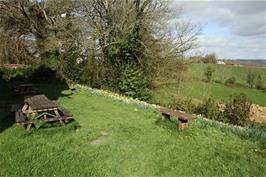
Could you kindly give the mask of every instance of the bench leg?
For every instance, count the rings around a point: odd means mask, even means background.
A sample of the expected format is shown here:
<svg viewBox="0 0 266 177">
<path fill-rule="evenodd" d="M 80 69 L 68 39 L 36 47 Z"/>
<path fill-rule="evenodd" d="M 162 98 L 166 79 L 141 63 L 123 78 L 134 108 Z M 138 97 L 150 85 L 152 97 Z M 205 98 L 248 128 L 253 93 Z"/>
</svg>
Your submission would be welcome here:
<svg viewBox="0 0 266 177">
<path fill-rule="evenodd" d="M 179 130 L 183 130 L 187 128 L 188 127 L 187 123 L 189 122 L 187 121 L 183 121 L 179 119 L 178 124 L 178 128 Z"/>
<path fill-rule="evenodd" d="M 65 124 L 63 120 L 60 120 L 60 123 L 62 127 L 65 127 Z"/>
<path fill-rule="evenodd" d="M 165 120 L 163 119 L 170 120 L 170 115 L 163 113 L 162 114 L 163 118 L 162 116 L 163 120 Z"/>
<path fill-rule="evenodd" d="M 27 125 L 27 129 L 25 130 L 30 131 L 32 124 L 31 123 Z"/>
</svg>

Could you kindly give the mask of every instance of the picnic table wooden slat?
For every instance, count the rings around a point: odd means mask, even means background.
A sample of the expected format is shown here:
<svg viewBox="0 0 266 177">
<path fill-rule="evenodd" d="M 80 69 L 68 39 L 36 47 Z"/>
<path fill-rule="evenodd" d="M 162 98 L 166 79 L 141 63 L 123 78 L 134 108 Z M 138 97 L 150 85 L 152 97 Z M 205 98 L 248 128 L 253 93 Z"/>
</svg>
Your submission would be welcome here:
<svg viewBox="0 0 266 177">
<path fill-rule="evenodd" d="M 58 105 L 52 101 L 48 99 L 45 95 L 34 95 L 36 96 L 26 97 L 25 99 L 25 103 L 28 103 L 32 110 L 39 110 L 53 108 L 58 108 Z"/>
</svg>

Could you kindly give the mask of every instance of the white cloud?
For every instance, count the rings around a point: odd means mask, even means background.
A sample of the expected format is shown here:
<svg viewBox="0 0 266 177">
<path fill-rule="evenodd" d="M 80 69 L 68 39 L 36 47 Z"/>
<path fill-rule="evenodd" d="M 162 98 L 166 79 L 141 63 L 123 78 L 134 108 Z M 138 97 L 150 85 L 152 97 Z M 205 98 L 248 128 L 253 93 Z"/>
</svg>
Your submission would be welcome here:
<svg viewBox="0 0 266 177">
<path fill-rule="evenodd" d="M 210 53 L 214 52 L 220 57 L 218 58 L 239 59 L 264 59 L 265 57 L 265 45 L 261 45 L 260 39 L 253 39 L 251 40 L 247 38 L 243 38 L 228 36 L 229 37 L 222 36 L 224 37 L 218 36 L 211 36 L 203 35 L 199 37 L 199 41 L 201 45 L 200 49 L 199 50 L 206 53 Z"/>
<path fill-rule="evenodd" d="M 231 29 L 234 34 L 239 35 L 256 35 L 265 33 L 265 5 L 266 1 L 174 1 L 173 9 L 181 7 L 183 8 L 184 17 L 191 20 L 196 23 L 199 23 L 205 25 L 209 23 L 215 23 L 221 26 L 227 25 Z"/>
<path fill-rule="evenodd" d="M 201 1 L 179 1 L 175 0 L 172 7 L 173 9 L 183 7 L 183 14 L 182 18 L 186 20 L 191 20 L 193 23 L 203 25 L 205 33 L 200 36 L 199 40 L 202 50 L 208 52 L 216 52 L 220 58 L 261 58 L 266 58 L 265 34 L 266 22 L 265 9 L 266 1 Z"/>
</svg>

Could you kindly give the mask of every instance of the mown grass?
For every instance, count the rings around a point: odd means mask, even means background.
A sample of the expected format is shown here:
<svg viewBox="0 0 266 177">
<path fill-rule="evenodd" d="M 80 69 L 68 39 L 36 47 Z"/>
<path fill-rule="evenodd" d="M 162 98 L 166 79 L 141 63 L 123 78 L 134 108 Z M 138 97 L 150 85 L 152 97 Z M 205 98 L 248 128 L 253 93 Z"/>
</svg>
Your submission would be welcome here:
<svg viewBox="0 0 266 177">
<path fill-rule="evenodd" d="M 88 176 L 208 176 L 266 176 L 266 144 L 265 139 L 248 136 L 240 132 L 231 131 L 213 125 L 207 121 L 201 120 L 191 122 L 188 129 L 184 131 L 178 131 L 176 126 L 177 120 L 167 121 L 161 120 L 161 116 L 152 109 L 145 109 L 136 105 L 115 101 L 111 98 L 81 90 L 73 92 L 63 89 L 61 85 L 38 85 L 51 99 L 52 96 L 58 102 L 74 113 L 76 121 L 63 128 L 57 126 L 50 128 L 42 128 L 26 132 L 22 126 L 14 124 L 4 130 L 0 134 L 0 176 L 32 176 L 36 177 L 47 176 L 67 176 L 71 177 Z M 108 133 L 106 139 L 100 145 L 94 145 L 90 143 L 100 136 L 102 130 Z M 80 125 L 79 129 L 74 128 L 76 124 Z M 266 134 L 262 132 L 262 138 Z M 61 90 L 60 94 L 55 92 Z M 10 114 L 8 118 L 13 119 Z"/>
<path fill-rule="evenodd" d="M 246 76 L 249 70 L 254 70 L 255 73 L 260 73 L 263 77 L 266 82 L 266 68 L 253 68 L 239 67 L 223 65 L 211 65 L 215 71 L 213 76 L 213 80 L 210 84 L 204 81 L 205 77 L 204 74 L 205 68 L 209 65 L 203 64 L 193 64 L 189 66 L 187 71 L 185 74 L 186 78 L 182 83 L 180 91 L 178 93 L 178 85 L 173 83 L 161 85 L 153 90 L 152 91 L 152 98 L 151 102 L 166 104 L 170 103 L 171 99 L 177 97 L 185 97 L 202 100 L 206 99 L 211 98 L 215 100 L 224 102 L 228 100 L 232 94 L 245 93 L 252 102 L 259 105 L 266 106 L 266 92 L 259 91 L 254 88 L 252 89 L 245 87 L 246 83 Z M 235 77 L 238 84 L 238 86 L 229 87 L 224 85 L 225 80 L 231 77 Z"/>
</svg>

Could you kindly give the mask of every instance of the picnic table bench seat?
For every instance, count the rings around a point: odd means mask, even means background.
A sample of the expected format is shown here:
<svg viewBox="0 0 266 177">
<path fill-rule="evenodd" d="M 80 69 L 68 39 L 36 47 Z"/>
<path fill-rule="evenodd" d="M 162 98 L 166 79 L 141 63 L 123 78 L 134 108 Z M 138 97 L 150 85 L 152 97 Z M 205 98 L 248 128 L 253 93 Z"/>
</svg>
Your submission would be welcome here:
<svg viewBox="0 0 266 177">
<path fill-rule="evenodd" d="M 157 110 L 158 111 L 161 113 L 162 113 L 163 117 L 169 120 L 170 120 L 171 115 L 172 116 L 174 116 L 178 117 L 178 128 L 181 130 L 185 129 L 186 127 L 187 129 L 187 124 L 189 120 L 194 120 L 195 118 L 196 117 L 190 114 L 187 114 L 183 112 L 171 109 L 164 107 L 158 107 Z"/>
<path fill-rule="evenodd" d="M 17 112 L 20 108 L 21 110 L 21 104 L 12 104 L 11 106 L 11 110 L 10 110 L 12 113 Z"/>
<path fill-rule="evenodd" d="M 25 122 L 26 118 L 22 111 L 21 110 L 21 109 L 15 112 L 15 119 L 17 123 L 21 123 Z"/>
<path fill-rule="evenodd" d="M 65 117 L 70 117 L 68 118 L 73 117 L 73 114 L 67 110 L 63 107 L 62 106 L 58 106 L 58 109 L 61 114 Z"/>
</svg>

